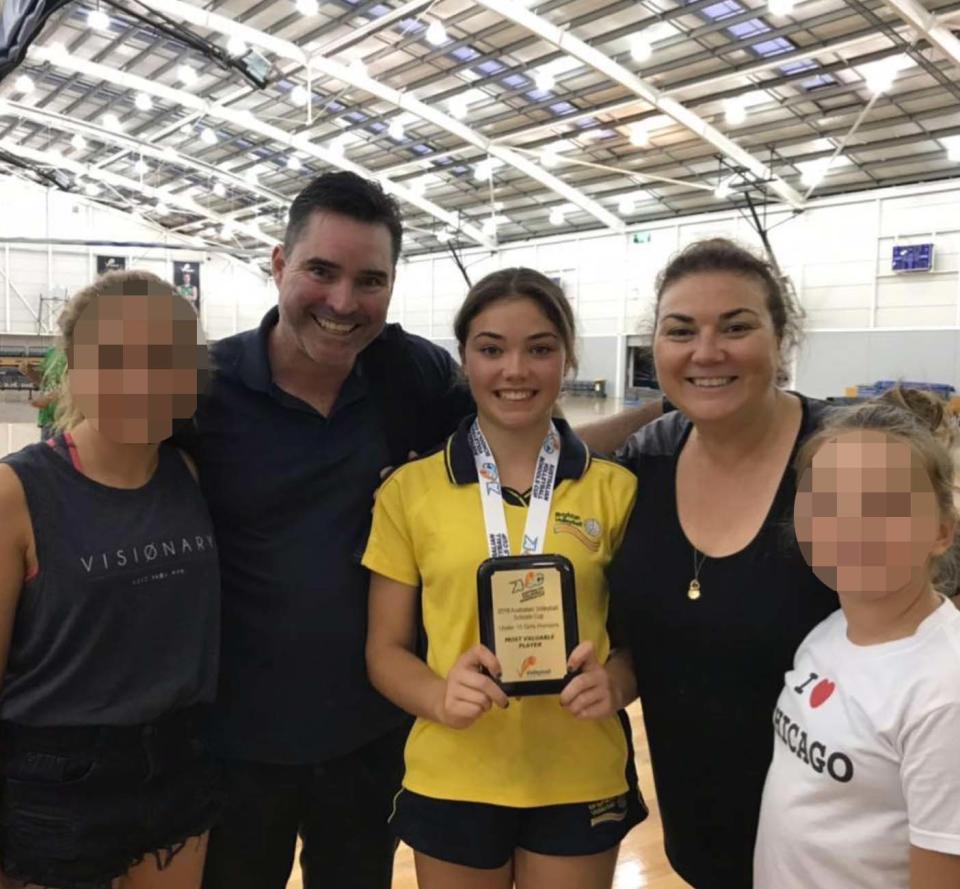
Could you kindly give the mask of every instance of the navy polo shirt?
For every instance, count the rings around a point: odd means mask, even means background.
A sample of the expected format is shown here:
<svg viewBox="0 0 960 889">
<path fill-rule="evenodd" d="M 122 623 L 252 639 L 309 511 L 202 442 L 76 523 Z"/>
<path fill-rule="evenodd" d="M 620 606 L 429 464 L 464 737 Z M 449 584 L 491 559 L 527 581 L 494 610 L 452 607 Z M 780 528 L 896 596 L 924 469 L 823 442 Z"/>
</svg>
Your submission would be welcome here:
<svg viewBox="0 0 960 889">
<path fill-rule="evenodd" d="M 372 358 L 383 345 L 377 342 L 362 353 L 327 417 L 274 385 L 266 343 L 279 314 L 274 307 L 258 328 L 218 342 L 213 351 L 215 374 L 185 444 L 198 460 L 201 484 L 213 517 L 221 561 L 223 618 L 220 682 L 212 729 L 213 747 L 224 756 L 274 763 L 316 763 L 350 752 L 400 725 L 406 717 L 371 688 L 365 669 L 368 575 L 359 562 L 369 529 L 374 492 L 380 482 L 380 470 L 390 463 L 383 393 L 372 391 L 385 376 L 372 374 Z M 473 406 L 454 362 L 443 349 L 392 326 L 391 362 L 412 361 L 414 391 L 401 393 L 411 404 L 429 412 L 437 444 Z M 414 419 L 417 410 L 400 412 Z"/>
</svg>

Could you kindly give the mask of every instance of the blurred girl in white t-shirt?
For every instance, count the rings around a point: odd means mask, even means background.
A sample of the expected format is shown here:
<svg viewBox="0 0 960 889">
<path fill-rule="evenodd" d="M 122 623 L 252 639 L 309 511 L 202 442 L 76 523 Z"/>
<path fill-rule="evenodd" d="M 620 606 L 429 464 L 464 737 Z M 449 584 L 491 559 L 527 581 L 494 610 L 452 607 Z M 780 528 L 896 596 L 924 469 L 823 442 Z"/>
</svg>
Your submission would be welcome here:
<svg viewBox="0 0 960 889">
<path fill-rule="evenodd" d="M 765 785 L 755 857 L 755 889 L 958 889 L 960 878 L 960 613 L 940 592 L 954 590 L 953 461 L 928 413 L 917 409 L 924 398 L 905 390 L 898 400 L 884 399 L 841 412 L 806 443 L 797 457 L 796 534 L 805 558 L 819 578 L 838 592 L 842 608 L 814 628 L 799 647 L 774 714 L 774 756 Z"/>
</svg>

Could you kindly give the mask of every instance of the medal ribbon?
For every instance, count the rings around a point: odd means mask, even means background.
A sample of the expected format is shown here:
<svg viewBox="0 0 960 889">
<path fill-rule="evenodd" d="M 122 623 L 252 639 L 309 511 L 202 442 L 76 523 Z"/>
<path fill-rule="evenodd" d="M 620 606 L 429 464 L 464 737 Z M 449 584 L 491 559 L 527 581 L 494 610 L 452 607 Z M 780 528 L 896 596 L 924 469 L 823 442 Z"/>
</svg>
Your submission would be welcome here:
<svg viewBox="0 0 960 889">
<path fill-rule="evenodd" d="M 490 556 L 495 558 L 510 556 L 510 545 L 499 474 L 494 456 L 476 419 L 467 435 L 475 459 Z M 543 552 L 560 451 L 560 437 L 552 421 L 549 430 L 540 449 L 530 495 L 530 501 L 523 535 L 522 554 L 539 554 Z"/>
</svg>

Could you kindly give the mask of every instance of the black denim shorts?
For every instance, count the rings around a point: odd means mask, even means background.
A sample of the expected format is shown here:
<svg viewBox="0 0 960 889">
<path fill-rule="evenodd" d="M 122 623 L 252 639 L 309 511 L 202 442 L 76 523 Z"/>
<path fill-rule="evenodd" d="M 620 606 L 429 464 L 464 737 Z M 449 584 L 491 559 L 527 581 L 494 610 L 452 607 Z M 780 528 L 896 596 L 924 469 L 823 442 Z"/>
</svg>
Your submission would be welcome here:
<svg viewBox="0 0 960 889">
<path fill-rule="evenodd" d="M 144 726 L 37 728 L 0 722 L 0 868 L 9 878 L 56 889 L 109 889 L 112 881 L 148 855 L 154 855 L 161 868 L 192 838 L 208 831 L 218 816 L 222 799 L 218 769 L 205 754 L 200 738 L 200 708 L 189 708 Z"/>
</svg>

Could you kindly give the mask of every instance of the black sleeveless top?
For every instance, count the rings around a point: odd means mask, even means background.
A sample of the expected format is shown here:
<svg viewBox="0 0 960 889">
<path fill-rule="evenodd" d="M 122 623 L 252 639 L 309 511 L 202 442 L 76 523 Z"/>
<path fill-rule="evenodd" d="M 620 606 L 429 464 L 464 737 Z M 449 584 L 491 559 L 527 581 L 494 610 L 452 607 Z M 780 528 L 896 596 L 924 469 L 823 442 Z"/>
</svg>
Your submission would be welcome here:
<svg viewBox="0 0 960 889">
<path fill-rule="evenodd" d="M 699 573 L 702 595 L 694 602 L 686 595 L 693 575 L 694 550 L 679 524 L 676 495 L 676 461 L 693 425 L 682 414 L 671 413 L 643 429 L 631 440 L 621 458 L 639 477 L 637 501 L 621 547 L 609 569 L 612 637 L 632 652 L 647 732 L 668 857 L 679 874 L 697 889 L 752 889 L 752 861 L 763 783 L 772 756 L 774 707 L 798 644 L 815 625 L 838 607 L 836 593 L 820 583 L 803 559 L 793 536 L 794 449 L 768 515 L 755 539 L 739 552 L 723 558 L 705 558 Z M 821 425 L 830 406 L 801 397 L 803 414 L 797 445 Z"/>
<path fill-rule="evenodd" d="M 39 572 L 25 581 L 19 600 L 0 699 L 0 719 L 32 726 L 127 725 L 149 722 L 172 710 L 214 699 L 219 651 L 220 586 L 217 553 L 210 517 L 198 486 L 175 448 L 162 444 L 156 471 L 146 486 L 130 490 L 107 487 L 84 476 L 52 446 L 39 442 L 5 458 L 24 488 L 35 537 Z"/>
</svg>

